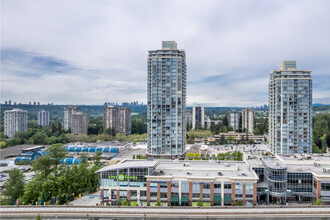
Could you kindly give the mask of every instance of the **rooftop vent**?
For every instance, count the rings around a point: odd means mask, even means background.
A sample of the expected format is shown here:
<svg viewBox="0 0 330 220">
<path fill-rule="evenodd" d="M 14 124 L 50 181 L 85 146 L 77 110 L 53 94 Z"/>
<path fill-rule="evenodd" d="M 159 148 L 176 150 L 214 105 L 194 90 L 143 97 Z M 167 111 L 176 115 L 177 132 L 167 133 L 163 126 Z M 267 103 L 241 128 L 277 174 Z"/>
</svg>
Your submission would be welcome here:
<svg viewBox="0 0 330 220">
<path fill-rule="evenodd" d="M 225 167 L 229 167 L 229 164 L 227 163 L 224 164 Z"/>
<path fill-rule="evenodd" d="M 160 174 L 164 174 L 164 171 L 162 170 L 160 170 Z"/>
<path fill-rule="evenodd" d="M 243 173 L 242 172 L 242 176 L 247 176 L 247 174 Z"/>
<path fill-rule="evenodd" d="M 223 176 L 222 172 L 218 172 L 218 176 Z"/>
<path fill-rule="evenodd" d="M 191 172 L 187 172 L 187 175 L 191 175 Z"/>
</svg>

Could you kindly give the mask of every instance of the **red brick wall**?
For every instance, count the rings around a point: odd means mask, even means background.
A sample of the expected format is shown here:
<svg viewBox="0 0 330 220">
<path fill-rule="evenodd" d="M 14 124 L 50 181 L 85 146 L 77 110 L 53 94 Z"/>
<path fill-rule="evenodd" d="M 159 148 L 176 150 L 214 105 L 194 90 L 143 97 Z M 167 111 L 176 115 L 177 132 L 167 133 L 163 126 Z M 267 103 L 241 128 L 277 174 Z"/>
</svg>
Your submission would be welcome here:
<svg viewBox="0 0 330 220">
<path fill-rule="evenodd" d="M 317 184 L 316 193 L 318 199 L 321 194 L 321 181 L 319 180 L 317 180 Z"/>
<path fill-rule="evenodd" d="M 171 206 L 171 181 L 168 181 L 167 187 L 168 191 L 167 189 L 168 196 L 167 194 L 167 200 L 168 206 Z"/>
<path fill-rule="evenodd" d="M 252 184 L 254 185 L 253 190 L 254 191 L 253 194 L 253 202 L 255 206 L 257 203 L 257 183 Z"/>
<path fill-rule="evenodd" d="M 214 204 L 214 182 L 211 182 L 210 185 L 210 203 L 212 207 Z"/>
<path fill-rule="evenodd" d="M 236 204 L 235 203 L 235 182 L 232 182 L 232 205 Z"/>
<path fill-rule="evenodd" d="M 244 182 L 243 187 L 243 206 L 247 205 L 246 204 L 246 185 Z"/>
<path fill-rule="evenodd" d="M 150 206 L 150 181 L 147 181 L 147 205 Z"/>
<path fill-rule="evenodd" d="M 192 206 L 192 182 L 189 182 L 189 206 Z"/>
<path fill-rule="evenodd" d="M 118 188 L 116 191 L 116 201 L 117 205 L 119 205 L 120 191 Z"/>
<path fill-rule="evenodd" d="M 160 200 L 160 184 L 158 181 L 157 188 L 157 200 Z"/>
<path fill-rule="evenodd" d="M 129 205 L 130 203 L 130 190 L 127 190 L 127 199 Z"/>
<path fill-rule="evenodd" d="M 202 202 L 203 198 L 203 184 L 200 184 L 200 199 Z"/>
</svg>

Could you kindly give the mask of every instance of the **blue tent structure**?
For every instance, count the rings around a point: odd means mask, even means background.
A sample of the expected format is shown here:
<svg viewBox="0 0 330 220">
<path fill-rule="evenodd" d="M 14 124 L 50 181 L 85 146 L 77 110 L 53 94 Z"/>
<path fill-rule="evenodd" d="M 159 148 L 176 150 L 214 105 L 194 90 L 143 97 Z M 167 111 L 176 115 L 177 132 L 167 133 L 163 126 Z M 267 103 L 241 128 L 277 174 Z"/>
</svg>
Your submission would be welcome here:
<svg viewBox="0 0 330 220">
<path fill-rule="evenodd" d="M 97 152 L 108 153 L 119 153 L 119 148 L 115 147 L 103 146 L 96 147 L 92 146 L 78 145 L 71 145 L 66 147 L 66 151 L 73 152 L 82 152 L 93 153 Z"/>
<path fill-rule="evenodd" d="M 14 163 L 17 164 L 19 162 L 31 162 L 32 160 L 32 158 L 30 157 L 19 157 L 15 158 L 15 159 Z"/>
<path fill-rule="evenodd" d="M 47 153 L 45 151 L 41 150 L 42 151 L 37 151 L 32 154 L 32 161 L 36 160 L 40 157 L 45 156 Z"/>
</svg>

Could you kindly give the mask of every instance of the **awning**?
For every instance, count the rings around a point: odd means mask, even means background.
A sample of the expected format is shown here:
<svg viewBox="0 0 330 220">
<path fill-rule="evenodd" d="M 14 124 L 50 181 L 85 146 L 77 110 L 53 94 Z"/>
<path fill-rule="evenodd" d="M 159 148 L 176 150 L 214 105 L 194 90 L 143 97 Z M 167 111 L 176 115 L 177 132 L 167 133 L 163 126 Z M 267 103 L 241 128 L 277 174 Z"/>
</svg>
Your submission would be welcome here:
<svg viewBox="0 0 330 220">
<path fill-rule="evenodd" d="M 179 202 L 179 197 L 177 196 L 171 196 L 171 202 Z"/>
<path fill-rule="evenodd" d="M 227 201 L 232 201 L 232 197 L 230 196 L 224 196 L 224 201 L 229 202 Z"/>
<path fill-rule="evenodd" d="M 217 201 L 221 201 L 221 196 L 214 196 L 214 199 L 212 200 Z"/>
</svg>

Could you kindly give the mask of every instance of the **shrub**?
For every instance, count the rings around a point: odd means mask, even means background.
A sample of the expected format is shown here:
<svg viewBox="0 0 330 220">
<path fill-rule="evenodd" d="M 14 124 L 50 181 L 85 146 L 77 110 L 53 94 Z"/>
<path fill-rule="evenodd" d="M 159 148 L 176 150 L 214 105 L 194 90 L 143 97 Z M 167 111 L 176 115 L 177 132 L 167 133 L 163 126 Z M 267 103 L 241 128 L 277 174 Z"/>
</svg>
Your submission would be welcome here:
<svg viewBox="0 0 330 220">
<path fill-rule="evenodd" d="M 315 203 L 315 205 L 322 205 L 321 197 L 320 199 L 319 197 Z"/>
<path fill-rule="evenodd" d="M 243 201 L 242 200 L 238 200 L 235 204 L 235 206 L 243 206 Z"/>
<path fill-rule="evenodd" d="M 123 199 L 121 203 L 122 206 L 129 206 L 129 204 L 127 200 L 125 199 Z"/>
<path fill-rule="evenodd" d="M 156 202 L 156 206 L 161 206 L 161 204 L 162 206 L 161 201 L 157 200 Z"/>
</svg>

